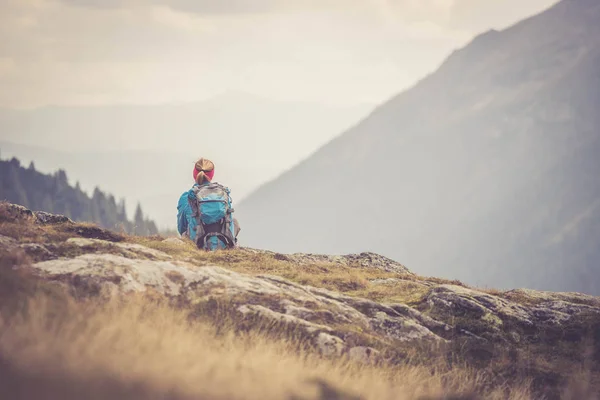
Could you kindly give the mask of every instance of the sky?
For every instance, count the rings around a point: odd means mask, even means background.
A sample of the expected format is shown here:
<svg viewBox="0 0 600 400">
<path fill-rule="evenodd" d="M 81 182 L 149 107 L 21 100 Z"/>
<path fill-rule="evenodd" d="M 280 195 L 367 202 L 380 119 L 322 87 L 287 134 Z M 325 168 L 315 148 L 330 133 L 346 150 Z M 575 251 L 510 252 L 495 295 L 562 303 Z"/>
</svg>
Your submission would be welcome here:
<svg viewBox="0 0 600 400">
<path fill-rule="evenodd" d="M 246 92 L 278 100 L 299 100 L 333 105 L 378 104 L 432 72 L 454 49 L 464 46 L 476 35 L 491 28 L 500 29 L 553 5 L 553 0 L 192 0 L 0 0 L 0 107 L 29 108 L 51 105 L 72 105 L 157 104 L 203 100 L 226 92 Z"/>
</svg>

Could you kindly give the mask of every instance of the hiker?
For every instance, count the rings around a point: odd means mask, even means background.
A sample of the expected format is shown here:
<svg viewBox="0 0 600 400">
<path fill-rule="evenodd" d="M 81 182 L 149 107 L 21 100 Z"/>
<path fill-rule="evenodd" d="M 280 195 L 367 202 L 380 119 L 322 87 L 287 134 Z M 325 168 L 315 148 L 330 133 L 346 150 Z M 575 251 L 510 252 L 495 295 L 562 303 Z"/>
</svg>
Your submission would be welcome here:
<svg viewBox="0 0 600 400">
<path fill-rule="evenodd" d="M 212 182 L 215 168 L 213 162 L 201 157 L 195 164 L 193 171 L 194 184 L 192 188 L 181 195 L 177 207 L 178 211 L 177 218 L 178 231 L 182 237 L 186 237 L 195 242 L 198 248 L 211 251 L 236 247 L 237 243 L 237 236 L 240 230 L 238 222 L 233 216 L 233 209 L 229 188 Z"/>
</svg>

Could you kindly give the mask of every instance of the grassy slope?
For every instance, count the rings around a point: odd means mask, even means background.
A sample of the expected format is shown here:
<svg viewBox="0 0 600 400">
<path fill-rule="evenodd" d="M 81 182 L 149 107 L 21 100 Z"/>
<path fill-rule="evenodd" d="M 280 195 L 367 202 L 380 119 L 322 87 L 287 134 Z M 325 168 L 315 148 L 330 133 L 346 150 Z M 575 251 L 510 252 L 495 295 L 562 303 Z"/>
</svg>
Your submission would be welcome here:
<svg viewBox="0 0 600 400">
<path fill-rule="evenodd" d="M 276 335 L 265 329 L 240 330 L 228 313 L 216 313 L 212 310 L 176 308 L 157 297 L 139 296 L 106 302 L 93 298 L 79 299 L 55 286 L 32 279 L 25 268 L 15 271 L 10 267 L 35 261 L 21 251 L 3 250 L 0 255 L 0 385 L 16 398 L 33 398 L 37 397 L 71 399 L 80 397 L 141 399 L 162 398 L 183 399 L 194 398 L 387 399 L 437 398 L 448 392 L 466 394 L 476 392 L 487 398 L 530 399 L 526 382 L 505 384 L 488 369 L 477 370 L 448 363 L 437 354 L 418 354 L 418 362 L 407 361 L 399 364 L 359 365 L 344 359 L 330 360 L 320 358 L 292 334 Z M 217 253 L 200 253 L 190 245 L 183 246 L 161 242 L 161 238 L 128 237 L 100 230 L 85 224 L 40 226 L 11 220 L 12 216 L 0 215 L 0 235 L 17 238 L 21 243 L 49 243 L 56 254 L 71 257 L 83 250 L 64 244 L 66 238 L 75 236 L 92 237 L 140 243 L 166 252 L 180 259 L 187 259 L 198 265 L 215 264 L 249 274 L 275 274 L 299 282 L 380 300 L 418 304 L 428 290 L 421 282 L 441 283 L 439 280 L 331 264 L 313 264 L 301 268 L 270 253 L 252 254 L 245 250 Z M 574 375 L 564 398 L 582 398 L 577 390 L 585 392 L 590 378 L 583 372 Z M 396 285 L 372 285 L 370 279 L 401 278 L 403 283 Z"/>
</svg>

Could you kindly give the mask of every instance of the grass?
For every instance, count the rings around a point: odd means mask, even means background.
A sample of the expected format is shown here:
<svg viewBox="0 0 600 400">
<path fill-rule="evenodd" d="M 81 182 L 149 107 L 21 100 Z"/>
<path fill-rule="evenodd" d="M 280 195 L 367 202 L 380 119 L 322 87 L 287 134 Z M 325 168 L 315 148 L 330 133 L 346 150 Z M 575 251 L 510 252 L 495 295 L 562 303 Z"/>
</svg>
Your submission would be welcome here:
<svg viewBox="0 0 600 400">
<path fill-rule="evenodd" d="M 532 398 L 529 386 L 539 394 L 548 383 L 559 385 L 564 399 L 585 398 L 593 399 L 600 384 L 594 361 L 600 359 L 600 354 L 592 354 L 588 363 L 580 355 L 588 348 L 598 348 L 600 330 L 594 316 L 567 324 L 562 331 L 516 332 L 530 338 L 510 351 L 499 345 L 494 348 L 469 347 L 457 340 L 452 341 L 452 348 L 437 352 L 416 346 L 412 351 L 392 346 L 393 364 L 361 365 L 342 359 L 323 359 L 306 344 L 301 334 L 259 320 L 241 321 L 234 316 L 235 305 L 220 301 L 189 305 L 169 303 L 159 297 L 133 297 L 105 302 L 86 296 L 74 298 L 55 285 L 31 279 L 27 265 L 43 259 L 43 254 L 25 252 L 5 241 L 0 250 L 0 386 L 14 398 L 32 398 L 217 399 L 221 398 L 358 399 L 382 398 L 437 399 L 448 393 L 463 394 L 469 398 Z M 216 265 L 250 275 L 277 275 L 296 282 L 382 302 L 422 305 L 432 286 L 440 284 L 464 285 L 459 282 L 334 263 L 316 262 L 298 265 L 277 254 L 243 249 L 213 253 L 200 252 L 189 241 L 182 244 L 164 242 L 162 237 L 135 237 L 108 232 L 88 224 L 37 225 L 6 213 L 0 203 L 0 235 L 11 237 L 22 243 L 45 244 L 55 257 L 71 257 L 90 252 L 124 252 L 119 247 L 93 243 L 83 248 L 66 242 L 71 237 L 100 238 L 111 241 L 142 244 L 198 266 Z M 347 343 L 374 347 L 386 352 L 378 337 L 370 337 L 356 327 L 328 324 L 343 333 Z M 581 326 L 589 326 L 590 346 L 580 344 Z M 465 317 L 464 326 L 471 331 L 483 322 Z M 515 327 L 505 324 L 497 343 Z M 487 362 L 463 364 L 468 357 Z M 487 288 L 486 293 L 497 295 L 503 294 Z M 481 397 L 468 397 L 474 391 Z"/>
<path fill-rule="evenodd" d="M 433 278 L 425 278 L 412 275 L 387 272 L 382 270 L 365 268 L 360 266 L 349 266 L 333 263 L 316 263 L 299 266 L 273 253 L 261 252 L 254 253 L 244 249 L 213 253 L 198 251 L 194 244 L 188 241 L 179 244 L 164 242 L 162 236 L 146 237 L 129 236 L 100 229 L 92 224 L 81 224 L 35 225 L 31 223 L 25 223 L 9 211 L 6 204 L 0 204 L 0 234 L 16 239 L 21 243 L 32 243 L 51 244 L 56 256 L 74 257 L 81 253 L 81 248 L 63 243 L 70 237 L 96 238 L 116 242 L 127 242 L 140 244 L 166 253 L 179 260 L 185 260 L 197 265 L 218 265 L 239 272 L 252 275 L 276 275 L 304 285 L 319 287 L 354 296 L 359 296 L 382 302 L 398 302 L 410 304 L 416 304 L 422 300 L 427 293 L 427 287 L 417 283 L 423 281 L 438 284 L 445 283 L 463 285 L 459 282 Z M 395 284 L 375 284 L 370 281 L 392 278 L 400 280 Z M 98 245 L 98 251 L 108 251 L 105 247 Z M 85 252 L 92 252 L 94 248 L 86 248 Z M 109 252 L 120 251 L 113 248 Z M 43 261 L 38 258 L 33 261 Z"/>
<path fill-rule="evenodd" d="M 182 244 L 176 244 L 164 242 L 159 238 L 129 237 L 129 241 L 162 251 L 179 259 L 185 259 L 197 265 L 218 265 L 242 273 L 252 275 L 276 275 L 300 284 L 323 288 L 352 296 L 358 296 L 381 302 L 399 302 L 409 304 L 415 304 L 422 300 L 428 291 L 427 287 L 417 282 L 425 279 L 413 275 L 389 272 L 381 270 L 331 263 L 311 263 L 304 265 L 299 265 L 278 257 L 276 253 L 260 252 L 253 252 L 243 249 L 239 249 L 222 252 L 199 252 L 193 243 L 187 241 Z M 396 279 L 395 285 L 372 283 L 373 280 Z M 457 282 L 430 278 L 431 283 L 447 283 L 456 284 Z"/>
<path fill-rule="evenodd" d="M 442 398 L 449 393 L 465 396 L 477 392 L 490 399 L 529 399 L 527 386 L 489 388 L 485 374 L 471 370 L 402 365 L 394 366 L 360 364 L 344 359 L 325 359 L 300 347 L 290 339 L 277 340 L 253 331 L 241 333 L 232 329 L 218 329 L 208 320 L 191 319 L 185 310 L 175 309 L 160 301 L 136 296 L 103 302 L 96 300 L 77 301 L 56 294 L 34 296 L 28 299 L 21 311 L 0 314 L 0 383 L 7 398 L 59 398 L 67 400 L 83 397 L 90 399 L 110 398 L 131 399 L 375 399 L 407 399 Z"/>
</svg>

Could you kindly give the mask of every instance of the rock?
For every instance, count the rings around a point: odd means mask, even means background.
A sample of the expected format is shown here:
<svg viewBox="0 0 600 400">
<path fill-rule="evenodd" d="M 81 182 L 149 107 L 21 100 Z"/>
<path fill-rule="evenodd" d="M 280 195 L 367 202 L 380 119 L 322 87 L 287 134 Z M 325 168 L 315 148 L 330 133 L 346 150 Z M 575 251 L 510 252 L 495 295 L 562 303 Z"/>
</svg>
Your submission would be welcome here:
<svg viewBox="0 0 600 400">
<path fill-rule="evenodd" d="M 186 262 L 175 261 L 168 255 L 140 245 L 128 243 L 114 243 L 95 239 L 73 238 L 66 242 L 94 252 L 67 259 L 52 260 L 35 263 L 33 267 L 44 277 L 81 287 L 94 288 L 91 292 L 115 293 L 142 292 L 151 289 L 171 297 L 177 297 L 192 304 L 214 297 L 224 297 L 238 301 L 253 301 L 239 306 L 238 311 L 246 315 L 257 315 L 272 320 L 303 327 L 307 333 L 328 332 L 334 336 L 332 328 L 328 324 L 344 324 L 376 334 L 387 340 L 410 342 L 416 340 L 443 340 L 419 321 L 425 321 L 430 327 L 436 325 L 417 311 L 400 313 L 392 308 L 369 300 L 351 297 L 323 289 L 300 285 L 282 278 L 266 275 L 253 277 L 215 266 L 198 267 Z M 135 253 L 139 258 L 114 254 L 116 250 Z"/>
<path fill-rule="evenodd" d="M 108 242 L 101 240 L 85 238 L 70 238 L 65 242 L 81 247 L 92 246 L 96 244 L 107 245 L 113 244 L 110 242 Z"/>
<path fill-rule="evenodd" d="M 314 311 L 305 307 L 296 305 L 294 302 L 287 300 L 282 300 L 280 303 L 284 308 L 286 314 L 302 319 L 309 320 L 316 318 Z"/>
<path fill-rule="evenodd" d="M 317 321 L 336 322 L 340 323 L 347 322 L 351 322 L 346 318 L 339 318 L 334 312 L 327 310 L 312 310 L 302 306 L 298 306 L 294 303 L 288 300 L 282 300 L 280 303 L 284 308 L 286 314 L 301 318 L 308 321 L 319 320 Z"/>
<path fill-rule="evenodd" d="M 482 340 L 491 340 L 508 343 L 522 343 L 530 335 L 535 342 L 536 332 L 546 331 L 548 336 L 561 337 L 565 334 L 553 332 L 562 332 L 562 327 L 574 318 L 581 315 L 600 315 L 600 307 L 589 304 L 596 304 L 597 299 L 583 295 L 551 293 L 523 290 L 507 292 L 498 296 L 454 285 L 442 285 L 432 288 L 426 300 L 430 315 L 434 318 L 445 321 L 450 325 L 455 325 L 455 331 Z M 586 332 L 585 326 L 569 329 L 573 341 L 579 340 Z M 440 335 L 447 336 L 441 331 L 415 316 L 421 323 Z M 528 299 L 523 305 L 508 299 L 523 298 L 524 295 Z M 574 303 L 564 300 L 569 299 L 576 302 Z"/>
<path fill-rule="evenodd" d="M 389 272 L 411 275 L 415 275 L 410 270 L 403 265 L 395 261 L 377 254 L 368 252 L 357 254 L 353 254 L 341 256 L 337 255 L 327 255 L 305 254 L 295 253 L 297 254 L 283 254 L 260 250 L 243 248 L 243 250 L 254 254 L 259 253 L 270 254 L 276 259 L 289 262 L 299 266 L 320 263 L 329 263 L 358 268 L 375 268 Z"/>
<path fill-rule="evenodd" d="M 488 321 L 490 329 L 496 330 L 503 324 L 503 320 L 513 319 L 524 325 L 532 325 L 531 315 L 527 312 L 526 308 L 522 306 L 499 297 L 482 292 L 454 285 L 440 285 L 431 289 L 426 301 L 432 309 L 438 309 L 440 313 L 448 313 L 449 315 L 462 316 L 467 315 L 472 318 Z"/>
<path fill-rule="evenodd" d="M 384 279 L 373 279 L 368 282 L 374 285 L 384 285 L 391 286 L 402 285 L 408 288 L 421 288 L 426 291 L 427 289 L 435 286 L 435 283 L 426 281 L 418 281 L 409 279 L 395 278 L 388 278 Z"/>
<path fill-rule="evenodd" d="M 166 262 L 131 259 L 111 254 L 85 254 L 72 259 L 62 259 L 40 262 L 32 265 L 47 277 L 71 283 L 84 281 L 88 284 L 101 288 L 117 289 L 117 292 L 143 292 L 151 288 L 169 296 L 180 295 L 181 285 L 171 281 L 166 274 L 175 272 L 185 277 L 189 281 L 193 280 L 192 273 L 189 269 Z"/>
<path fill-rule="evenodd" d="M 520 343 L 521 339 L 520 335 L 516 332 L 510 332 L 509 335 L 510 339 L 515 343 Z"/>
<path fill-rule="evenodd" d="M 354 298 L 324 289 L 300 285 L 280 277 L 268 275 L 260 275 L 259 278 L 269 281 L 280 287 L 293 298 L 295 303 L 306 304 L 311 304 L 321 307 L 321 309 L 328 309 L 335 314 L 336 321 L 339 323 L 351 323 L 361 327 L 369 327 L 368 319 L 365 315 L 346 302 Z"/>
<path fill-rule="evenodd" d="M 40 244 L 32 243 L 26 243 L 28 244 L 23 244 L 18 247 L 22 248 L 25 252 L 25 253 L 31 257 L 36 260 L 49 260 L 59 258 L 55 254 L 50 251 L 46 246 Z"/>
<path fill-rule="evenodd" d="M 241 305 L 237 310 L 245 316 L 258 316 L 273 322 L 281 323 L 298 327 L 304 330 L 312 339 L 316 347 L 322 355 L 328 357 L 341 355 L 345 347 L 343 340 L 327 332 L 333 331 L 330 327 L 309 322 L 300 318 L 291 315 L 279 313 L 260 305 Z"/>
<path fill-rule="evenodd" d="M 344 257 L 349 265 L 356 264 L 366 268 L 375 268 L 390 272 L 409 274 L 414 275 L 410 270 L 403 265 L 395 261 L 377 254 L 368 252 L 358 254 L 348 255 Z"/>
<path fill-rule="evenodd" d="M 204 306 L 218 300 L 244 329 L 256 323 L 283 335 L 291 332 L 312 343 L 324 357 L 343 356 L 360 363 L 374 363 L 382 358 L 376 346 L 390 363 L 405 359 L 409 349 L 422 350 L 431 355 L 431 350 L 467 362 L 476 368 L 484 367 L 494 360 L 516 360 L 513 364 L 530 366 L 530 360 L 540 359 L 538 366 L 549 367 L 558 359 L 575 367 L 588 361 L 581 346 L 600 330 L 600 298 L 576 293 L 555 293 L 522 289 L 493 293 L 451 284 L 440 284 L 441 280 L 423 278 L 413 275 L 401 264 L 371 253 L 341 256 L 330 256 L 298 254 L 286 255 L 244 248 L 236 250 L 232 257 L 221 258 L 236 261 L 273 261 L 267 257 L 253 257 L 268 254 L 293 269 L 314 263 L 329 263 L 355 268 L 371 268 L 396 273 L 392 278 L 373 280 L 368 284 L 396 286 L 389 290 L 416 289 L 417 296 L 411 296 L 411 304 L 388 304 L 293 282 L 278 276 L 242 274 L 216 265 L 198 266 L 199 261 L 187 254 L 180 258 L 175 251 L 170 254 L 127 241 L 127 237 L 91 225 L 70 223 L 63 218 L 32 212 L 24 208 L 3 203 L 0 207 L 2 222 L 37 223 L 34 231 L 44 233 L 48 228 L 43 224 L 58 223 L 49 230 L 60 232 L 55 243 L 49 234 L 41 243 L 19 243 L 18 239 L 0 235 L 0 253 L 4 265 L 27 269 L 27 277 L 33 272 L 41 279 L 71 288 L 77 296 L 113 296 L 138 292 L 160 293 L 178 306 L 201 312 Z M 168 238 L 163 242 L 184 246 L 185 242 L 176 238 Z M 75 236 L 63 241 L 69 233 Z"/>
<path fill-rule="evenodd" d="M 348 352 L 348 356 L 351 360 L 362 363 L 367 364 L 371 364 L 375 362 L 379 359 L 380 355 L 379 351 L 370 347 L 362 346 L 357 346 L 349 349 Z"/>
<path fill-rule="evenodd" d="M 424 326 L 433 332 L 443 337 L 447 332 L 451 331 L 451 327 L 447 324 L 436 320 L 404 304 L 390 304 L 389 307 L 399 314 L 408 317 L 417 321 Z"/>
<path fill-rule="evenodd" d="M 552 292 L 527 289 L 515 289 L 503 293 L 502 296 L 510 300 L 524 302 L 532 304 L 538 304 L 553 301 L 562 301 L 574 304 L 584 304 L 597 307 L 600 307 L 600 298 L 593 296 L 580 293 L 564 292 Z"/>
<path fill-rule="evenodd" d="M 34 212 L 20 205 L 8 203 L 2 203 L 0 206 L 3 210 L 3 218 L 9 222 L 15 222 L 19 221 L 26 222 L 31 222 L 43 225 L 49 224 L 70 223 L 74 222 L 68 218 L 62 215 L 57 215 L 41 211 Z"/>
<path fill-rule="evenodd" d="M 272 284 L 218 267 L 203 267 L 199 268 L 184 262 L 177 262 L 140 259 L 132 259 L 112 254 L 86 254 L 70 259 L 63 259 L 47 261 L 34 264 L 33 267 L 48 277 L 60 278 L 68 281 L 73 279 L 93 281 L 99 286 L 117 286 L 118 291 L 126 293 L 131 292 L 143 292 L 150 288 L 169 296 L 177 296 L 185 294 L 197 300 L 198 295 L 210 294 L 211 289 L 227 289 L 227 295 L 248 294 L 278 294 L 282 291 Z M 179 276 L 175 283 L 169 276 Z"/>
<path fill-rule="evenodd" d="M 66 243 L 82 247 L 89 247 L 94 249 L 97 251 L 102 251 L 118 249 L 133 253 L 133 254 L 139 258 L 147 258 L 153 260 L 172 260 L 171 256 L 161 251 L 137 244 L 122 242 L 111 242 L 97 239 L 81 238 L 69 238 Z"/>
<path fill-rule="evenodd" d="M 375 279 L 368 281 L 372 284 L 377 285 L 394 285 L 398 283 L 402 282 L 402 280 L 398 278 L 388 278 L 384 279 Z"/>
<path fill-rule="evenodd" d="M 134 292 L 157 292 L 171 299 L 179 306 L 193 307 L 216 299 L 231 306 L 230 312 L 246 324 L 264 320 L 269 328 L 292 327 L 281 332 L 299 332 L 327 357 L 344 355 L 360 363 L 372 363 L 380 357 L 375 347 L 385 350 L 386 359 L 402 359 L 406 349 L 430 345 L 438 349 L 455 349 L 484 364 L 507 351 L 516 353 L 522 349 L 552 348 L 570 356 L 580 350 L 578 346 L 596 326 L 600 327 L 600 298 L 574 293 L 554 293 L 520 289 L 494 294 L 457 285 L 439 284 L 439 280 L 419 278 L 394 261 L 370 253 L 342 256 L 286 255 L 250 249 L 238 249 L 234 258 L 266 259 L 252 255 L 267 253 L 294 268 L 313 263 L 332 263 L 353 268 L 374 268 L 399 274 L 392 278 L 370 281 L 371 285 L 414 286 L 420 294 L 415 298 L 418 304 L 386 304 L 321 288 L 304 285 L 273 275 L 247 275 L 214 265 L 198 266 L 195 258 L 183 259 L 139 244 L 127 242 L 126 237 L 89 225 L 65 223 L 59 227 L 52 227 L 73 236 L 65 241 L 21 244 L 13 238 L 0 235 L 0 248 L 12 265 L 20 265 L 36 272 L 40 278 L 73 288 L 77 295 L 91 296 L 100 295 L 114 296 Z M 22 223 L 35 223 L 37 215 L 21 207 L 2 204 L 4 221 L 18 221 Z M 13 262 L 10 258 L 14 250 L 30 256 L 26 263 Z M 59 223 L 66 220 L 43 215 L 40 219 L 44 223 Z M 183 246 L 186 242 L 176 238 L 168 238 L 163 242 Z M 37 230 L 43 231 L 46 227 L 38 225 Z"/>
<path fill-rule="evenodd" d="M 339 338 L 335 336 L 322 332 L 317 335 L 316 342 L 317 347 L 322 355 L 328 357 L 335 356 L 339 356 L 342 354 L 344 347 L 344 342 Z"/>
<path fill-rule="evenodd" d="M 0 248 L 7 250 L 11 250 L 17 247 L 18 247 L 18 242 L 13 238 L 7 236 L 1 235 L 0 236 Z"/>
<path fill-rule="evenodd" d="M 258 303 L 242 309 L 290 323 L 324 330 L 328 323 L 348 324 L 367 331 L 371 330 L 381 337 L 401 342 L 420 341 L 443 341 L 453 329 L 447 322 L 455 318 L 472 319 L 480 322 L 486 332 L 501 332 L 507 320 L 523 326 L 531 326 L 537 323 L 558 325 L 581 313 L 599 313 L 600 308 L 591 305 L 567 302 L 567 298 L 592 304 L 597 299 L 565 294 L 556 294 L 545 297 L 540 292 L 527 292 L 527 296 L 536 300 L 536 305 L 528 308 L 505 298 L 454 285 L 440 285 L 432 288 L 425 299 L 432 316 L 425 315 L 413 308 L 402 304 L 385 305 L 365 299 L 355 298 L 321 288 L 300 285 L 277 276 L 265 275 L 254 277 L 213 266 L 199 268 L 189 263 L 174 260 L 167 254 L 141 245 L 123 242 L 117 243 L 97 239 L 71 238 L 66 243 L 99 253 L 82 255 L 74 258 L 43 261 L 33 265 L 45 276 L 54 280 L 84 282 L 88 285 L 108 287 L 117 292 L 143 291 L 152 289 L 169 296 L 183 296 L 187 301 L 196 302 L 212 296 L 239 296 L 254 297 Z M 44 246 L 32 244 L 25 247 L 28 252 L 38 254 L 38 259 L 54 258 Z M 7 247 L 16 245 L 13 238 L 0 237 L 0 244 Z M 509 339 L 514 343 L 517 336 L 512 335 Z M 480 336 L 482 327 L 473 336 Z M 516 294 L 507 293 L 507 298 Z"/>
<path fill-rule="evenodd" d="M 553 325 L 560 325 L 565 322 L 570 320 L 573 316 L 584 313 L 600 313 L 599 308 L 580 304 L 575 304 L 562 301 L 551 301 L 532 307 L 531 312 L 532 316 L 539 321 L 542 322 Z"/>
<path fill-rule="evenodd" d="M 35 217 L 34 213 L 30 210 L 22 206 L 14 204 L 8 203 L 0 203 L 0 207 L 2 208 L 2 220 L 9 222 L 15 222 L 19 221 L 26 222 L 35 222 Z"/>
<path fill-rule="evenodd" d="M 321 331 L 331 331 L 332 329 L 326 326 L 315 324 L 294 316 L 277 312 L 261 305 L 243 305 L 238 307 L 238 311 L 244 315 L 256 315 L 275 322 L 280 322 L 291 325 L 295 325 L 304 328 L 309 333 L 313 333 Z"/>
<path fill-rule="evenodd" d="M 373 330 L 390 338 L 392 338 L 400 342 L 423 341 L 431 341 L 436 342 L 445 340 L 414 320 L 408 318 L 398 317 L 393 317 L 383 312 L 377 312 L 374 318 L 370 320 L 371 326 Z"/>
<path fill-rule="evenodd" d="M 40 224 L 52 224 L 69 223 L 73 223 L 73 221 L 65 216 L 52 214 L 45 212 L 39 211 L 34 213 L 35 217 L 35 223 Z"/>
<path fill-rule="evenodd" d="M 35 260 L 48 260 L 57 258 L 45 245 L 34 243 L 27 243 L 21 244 L 16 240 L 10 237 L 0 235 L 0 250 L 9 251 L 9 252 L 18 249 L 22 250 L 25 254 Z"/>
</svg>

